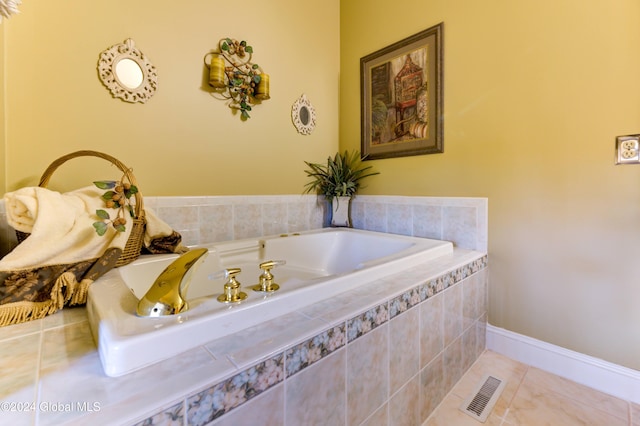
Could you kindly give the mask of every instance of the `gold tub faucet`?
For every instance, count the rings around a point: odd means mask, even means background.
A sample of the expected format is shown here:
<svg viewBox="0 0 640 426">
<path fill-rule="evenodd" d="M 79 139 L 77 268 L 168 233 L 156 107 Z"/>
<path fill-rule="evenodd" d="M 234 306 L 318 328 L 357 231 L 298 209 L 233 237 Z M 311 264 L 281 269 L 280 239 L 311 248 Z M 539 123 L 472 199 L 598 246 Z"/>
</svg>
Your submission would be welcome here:
<svg viewBox="0 0 640 426">
<path fill-rule="evenodd" d="M 204 260 L 208 254 L 208 249 L 204 248 L 200 248 L 190 250 L 175 260 L 158 276 L 153 284 L 137 305 L 137 315 L 148 317 L 156 317 L 181 313 L 188 309 L 188 304 L 186 298 L 186 294 L 194 271 Z"/>
</svg>

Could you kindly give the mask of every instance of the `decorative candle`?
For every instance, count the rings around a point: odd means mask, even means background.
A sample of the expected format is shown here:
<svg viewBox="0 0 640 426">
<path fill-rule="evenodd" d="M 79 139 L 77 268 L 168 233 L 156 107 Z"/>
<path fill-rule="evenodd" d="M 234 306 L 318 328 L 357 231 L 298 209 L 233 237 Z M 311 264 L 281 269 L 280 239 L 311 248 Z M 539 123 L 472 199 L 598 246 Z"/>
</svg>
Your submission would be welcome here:
<svg viewBox="0 0 640 426">
<path fill-rule="evenodd" d="M 210 69 L 210 74 L 209 83 L 212 87 L 219 88 L 223 88 L 227 86 L 224 79 L 225 71 L 225 64 L 223 59 L 218 55 L 212 55 Z"/>
<path fill-rule="evenodd" d="M 261 72 L 260 77 L 260 81 L 255 91 L 255 97 L 258 99 L 265 100 L 270 99 L 269 88 L 269 75 Z"/>
</svg>

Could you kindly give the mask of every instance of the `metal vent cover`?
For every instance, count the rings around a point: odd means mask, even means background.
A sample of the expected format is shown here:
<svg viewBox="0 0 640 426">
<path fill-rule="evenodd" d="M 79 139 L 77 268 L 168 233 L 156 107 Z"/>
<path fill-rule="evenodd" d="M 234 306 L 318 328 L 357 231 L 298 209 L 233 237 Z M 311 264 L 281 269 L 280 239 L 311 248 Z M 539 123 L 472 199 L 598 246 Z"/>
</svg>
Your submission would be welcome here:
<svg viewBox="0 0 640 426">
<path fill-rule="evenodd" d="M 465 400 L 459 408 L 463 412 L 477 420 L 484 423 L 488 417 L 501 394 L 506 384 L 504 381 L 491 375 L 486 375 L 478 384 L 475 391 L 470 394 Z"/>
</svg>

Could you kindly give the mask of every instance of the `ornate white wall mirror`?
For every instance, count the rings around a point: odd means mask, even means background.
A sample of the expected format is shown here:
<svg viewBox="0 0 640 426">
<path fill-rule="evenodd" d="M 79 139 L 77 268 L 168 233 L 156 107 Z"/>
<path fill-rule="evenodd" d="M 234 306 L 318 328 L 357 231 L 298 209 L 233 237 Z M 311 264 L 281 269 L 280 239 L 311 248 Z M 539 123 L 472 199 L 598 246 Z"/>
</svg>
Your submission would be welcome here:
<svg viewBox="0 0 640 426">
<path fill-rule="evenodd" d="M 291 114 L 293 123 L 298 132 L 304 135 L 309 135 L 314 130 L 316 123 L 316 117 L 315 110 L 304 94 L 303 93 L 297 101 L 293 104 Z"/>
<path fill-rule="evenodd" d="M 156 69 L 142 52 L 136 48 L 133 39 L 128 39 L 123 43 L 114 45 L 101 53 L 98 64 L 98 71 L 101 81 L 110 91 L 113 96 L 132 103 L 139 102 L 144 103 L 155 94 L 157 87 L 157 74 Z"/>
</svg>

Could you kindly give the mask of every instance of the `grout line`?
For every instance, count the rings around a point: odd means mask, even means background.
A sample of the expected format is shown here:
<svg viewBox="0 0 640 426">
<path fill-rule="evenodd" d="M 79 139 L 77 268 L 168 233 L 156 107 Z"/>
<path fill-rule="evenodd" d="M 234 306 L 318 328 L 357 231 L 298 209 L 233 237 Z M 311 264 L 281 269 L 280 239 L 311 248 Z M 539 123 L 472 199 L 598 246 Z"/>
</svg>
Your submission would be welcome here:
<svg viewBox="0 0 640 426">
<path fill-rule="evenodd" d="M 501 426 L 507 425 L 511 424 L 507 421 L 507 417 L 509 413 L 510 409 L 509 406 L 505 411 L 504 416 L 500 417 L 501 416 L 496 416 L 501 419 Z"/>
<path fill-rule="evenodd" d="M 344 348 L 345 352 L 344 359 L 345 359 L 344 366 L 344 402 L 345 406 L 344 415 L 344 425 L 348 424 L 349 413 L 348 394 L 348 382 L 349 378 L 348 373 L 348 369 L 350 358 L 350 353 L 347 334 L 348 334 L 347 325 L 345 325 L 345 343 Z"/>
<path fill-rule="evenodd" d="M 281 383 L 283 388 L 282 391 L 283 405 L 282 418 L 283 422 L 283 426 L 287 426 L 287 390 L 289 381 L 287 375 L 287 365 L 288 363 L 285 349 L 283 357 L 283 378 Z M 268 389 L 264 392 L 274 389 L 276 385 Z"/>
<path fill-rule="evenodd" d="M 522 364 L 526 366 L 526 370 L 519 382 L 511 398 L 508 402 L 506 411 L 505 412 L 505 418 L 506 420 L 506 415 L 510 410 L 512 404 L 519 392 L 522 387 L 525 380 L 529 372 L 530 368 L 530 366 L 526 364 Z"/>
<path fill-rule="evenodd" d="M 387 322 L 386 332 L 387 352 L 387 360 L 386 364 L 387 374 L 387 392 L 386 399 L 383 403 L 383 405 L 386 405 L 386 416 L 387 424 L 390 425 L 391 423 L 390 414 L 391 390 L 391 367 L 390 369 L 391 361 L 391 318 L 389 318 Z M 418 342 L 418 349 L 420 346 L 420 341 L 419 326 L 420 322 L 419 309 L 418 311 L 417 319 L 418 325 L 418 332 L 417 336 Z M 409 379 L 404 385 L 399 387 L 399 388 L 394 394 L 398 392 L 413 379 Z M 420 363 L 419 350 L 418 351 L 418 368 Z M 372 414 L 376 413 L 377 410 L 374 410 Z M 420 368 L 417 369 L 419 372 Z"/>
<path fill-rule="evenodd" d="M 38 344 L 37 363 L 36 367 L 35 388 L 35 392 L 34 399 L 36 403 L 36 407 L 40 407 L 41 389 L 41 373 L 43 352 L 44 336 L 45 331 L 41 326 L 40 336 Z M 39 424 L 39 418 L 41 410 L 37 409 L 34 414 L 35 420 L 34 418 L 35 424 Z"/>
</svg>

